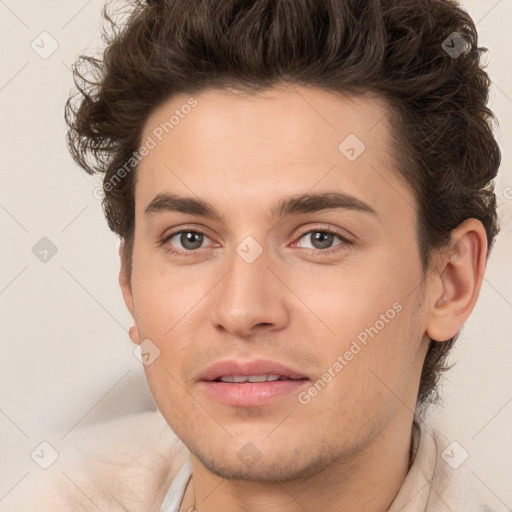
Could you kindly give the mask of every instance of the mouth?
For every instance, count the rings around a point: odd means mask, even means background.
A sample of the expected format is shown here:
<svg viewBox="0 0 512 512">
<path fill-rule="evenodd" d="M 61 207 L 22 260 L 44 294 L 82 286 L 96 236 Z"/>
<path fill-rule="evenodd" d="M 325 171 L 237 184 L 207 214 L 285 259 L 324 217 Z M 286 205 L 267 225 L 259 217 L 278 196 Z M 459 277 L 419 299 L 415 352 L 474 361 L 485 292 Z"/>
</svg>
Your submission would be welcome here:
<svg viewBox="0 0 512 512">
<path fill-rule="evenodd" d="M 257 360 L 246 361 L 240 360 L 227 360 L 213 364 L 199 378 L 201 387 L 209 398 L 226 405 L 238 407 L 257 407 L 272 403 L 276 400 L 288 397 L 298 392 L 311 381 L 305 374 L 275 361 Z"/>
<path fill-rule="evenodd" d="M 235 383 L 243 383 L 248 382 L 252 383 L 267 382 L 272 382 L 280 380 L 305 380 L 302 378 L 291 378 L 286 376 L 280 375 L 275 375 L 269 374 L 271 375 L 228 375 L 220 377 L 214 380 L 214 382 Z"/>
</svg>

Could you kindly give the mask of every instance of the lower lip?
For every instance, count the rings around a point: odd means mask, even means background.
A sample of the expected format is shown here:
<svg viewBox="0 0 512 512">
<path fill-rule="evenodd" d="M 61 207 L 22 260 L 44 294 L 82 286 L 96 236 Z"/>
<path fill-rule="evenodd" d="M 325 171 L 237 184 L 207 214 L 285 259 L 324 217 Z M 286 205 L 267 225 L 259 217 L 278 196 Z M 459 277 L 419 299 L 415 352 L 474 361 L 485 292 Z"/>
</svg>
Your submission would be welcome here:
<svg viewBox="0 0 512 512">
<path fill-rule="evenodd" d="M 246 383 L 228 383 L 217 381 L 202 381 L 205 391 L 209 396 L 217 401 L 230 406 L 247 407 L 253 407 L 268 404 L 279 398 L 295 393 L 310 381 L 307 379 L 298 379 L 294 380 L 286 380 L 268 381 L 256 383 L 244 382 Z"/>
</svg>

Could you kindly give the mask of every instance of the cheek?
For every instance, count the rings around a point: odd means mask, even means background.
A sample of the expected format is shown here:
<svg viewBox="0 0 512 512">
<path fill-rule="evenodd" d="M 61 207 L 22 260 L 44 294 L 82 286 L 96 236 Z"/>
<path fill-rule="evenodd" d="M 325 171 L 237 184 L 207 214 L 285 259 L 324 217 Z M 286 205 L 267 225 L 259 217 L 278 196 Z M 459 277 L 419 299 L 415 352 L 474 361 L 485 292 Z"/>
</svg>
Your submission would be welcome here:
<svg viewBox="0 0 512 512">
<path fill-rule="evenodd" d="M 175 329 L 180 327 L 180 322 L 195 310 L 206 292 L 204 280 L 190 272 L 185 275 L 183 271 L 170 269 L 160 264 L 148 255 L 142 255 L 139 259 L 134 261 L 132 284 L 132 289 L 134 301 L 134 311 L 140 335 L 161 340 L 171 337 Z"/>
<path fill-rule="evenodd" d="M 420 339 L 418 325 L 411 324 L 410 315 L 414 315 L 412 303 L 395 304 L 395 310 L 382 309 L 384 316 L 388 310 L 388 323 L 381 319 L 376 323 L 371 314 L 365 328 L 361 329 L 359 325 L 365 315 L 356 308 L 354 312 L 360 314 L 356 320 L 347 313 L 345 322 L 340 321 L 336 337 L 327 345 L 324 338 L 318 349 L 324 372 L 300 398 L 304 414 L 313 417 L 320 417 L 324 419 L 323 423 L 340 426 L 345 439 L 360 439 L 364 432 L 376 434 L 387 424 L 398 410 L 406 414 L 414 409 L 419 375 L 417 361 Z M 348 329 L 357 334 L 353 335 L 348 333 Z"/>
<path fill-rule="evenodd" d="M 412 292 L 419 282 L 420 274 L 416 269 L 406 269 L 406 262 L 392 255 L 387 256 L 382 250 L 379 254 L 361 257 L 356 263 L 342 263 L 337 266 L 325 266 L 311 267 L 309 272 L 291 273 L 287 276 L 287 281 L 304 307 L 296 301 L 296 310 L 305 311 L 300 321 L 308 323 L 310 331 L 316 324 L 320 336 L 326 338 L 318 348 L 334 345 L 337 350 L 342 348 L 347 341 L 358 338 L 362 341 L 372 336 L 398 328 L 404 328 L 400 321 L 405 316 L 402 311 L 408 301 L 414 298 Z M 341 343 L 336 344 L 335 339 Z"/>
<path fill-rule="evenodd" d="M 421 271 L 412 249 L 397 255 L 396 251 L 366 259 L 363 264 L 325 268 L 295 281 L 294 291 L 303 298 L 309 309 L 302 316 L 302 328 L 316 340 L 314 349 L 325 371 L 336 375 L 339 386 L 332 386 L 341 397 L 343 389 L 351 389 L 351 396 L 367 397 L 372 393 L 377 401 L 390 393 L 385 383 L 392 389 L 402 389 L 412 374 L 422 336 L 421 306 L 418 299 L 418 284 L 421 280 Z"/>
</svg>

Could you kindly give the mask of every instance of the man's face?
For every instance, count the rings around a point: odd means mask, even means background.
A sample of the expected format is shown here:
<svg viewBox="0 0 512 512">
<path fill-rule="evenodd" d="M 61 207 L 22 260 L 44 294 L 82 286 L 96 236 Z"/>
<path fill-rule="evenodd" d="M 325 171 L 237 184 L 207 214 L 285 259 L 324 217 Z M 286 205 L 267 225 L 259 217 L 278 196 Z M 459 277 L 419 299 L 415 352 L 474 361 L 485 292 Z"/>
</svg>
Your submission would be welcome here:
<svg viewBox="0 0 512 512">
<path fill-rule="evenodd" d="M 345 98 L 314 89 L 282 88 L 255 95 L 210 90 L 196 96 L 197 105 L 186 109 L 188 95 L 174 97 L 149 116 L 140 144 L 152 139 L 157 143 L 139 165 L 136 192 L 136 219 L 131 287 L 124 295 L 136 321 L 136 340 L 161 353 L 145 370 L 154 399 L 170 426 L 198 459 L 221 477 L 280 481 L 307 474 L 364 452 L 395 423 L 411 423 L 423 360 L 427 349 L 421 266 L 417 240 L 414 196 L 396 173 L 384 103 L 372 98 Z M 208 203 L 217 217 L 204 215 L 200 210 L 180 211 L 174 208 L 178 203 L 155 197 L 166 194 Z M 279 207 L 290 198 L 328 193 L 346 196 L 325 210 L 320 201 L 303 201 L 281 212 Z M 162 125 L 174 115 L 171 129 L 162 132 Z"/>
</svg>

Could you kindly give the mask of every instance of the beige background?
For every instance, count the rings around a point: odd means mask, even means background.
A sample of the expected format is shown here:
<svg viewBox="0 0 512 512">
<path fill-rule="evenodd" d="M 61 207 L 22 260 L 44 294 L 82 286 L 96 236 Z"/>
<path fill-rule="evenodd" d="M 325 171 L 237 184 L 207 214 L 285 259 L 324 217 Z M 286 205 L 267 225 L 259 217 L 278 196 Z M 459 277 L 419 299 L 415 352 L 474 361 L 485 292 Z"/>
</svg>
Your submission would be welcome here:
<svg viewBox="0 0 512 512">
<path fill-rule="evenodd" d="M 2 116 L 0 158 L 1 171 L 0 214 L 2 244 L 0 274 L 1 341 L 0 378 L 0 511 L 3 498 L 10 493 L 23 492 L 23 482 L 27 474 L 42 471 L 29 456 L 40 442 L 55 435 L 64 438 L 73 428 L 154 407 L 127 332 L 130 322 L 117 283 L 117 239 L 108 230 L 95 189 L 99 182 L 79 171 L 66 151 L 63 107 L 72 86 L 70 66 L 78 53 L 99 48 L 100 11 L 104 1 L 0 0 L 0 106 Z M 512 508 L 512 490 L 508 484 L 512 468 L 511 457 L 512 386 L 509 372 L 512 350 L 512 180 L 510 147 L 512 124 L 511 30 L 512 0 L 467 0 L 462 2 L 478 24 L 482 44 L 489 48 L 489 70 L 494 81 L 492 105 L 502 124 L 497 134 L 503 150 L 503 164 L 497 190 L 503 227 L 490 261 L 479 302 L 458 343 L 453 359 L 457 362 L 445 383 L 445 407 L 433 411 L 436 421 L 445 424 L 445 431 L 468 452 L 475 486 L 483 488 L 494 506 Z M 31 250 L 45 236 L 56 246 L 57 253 L 43 264 Z M 31 47 L 32 41 L 40 53 L 51 50 L 52 38 L 59 47 L 45 60 Z"/>
</svg>

